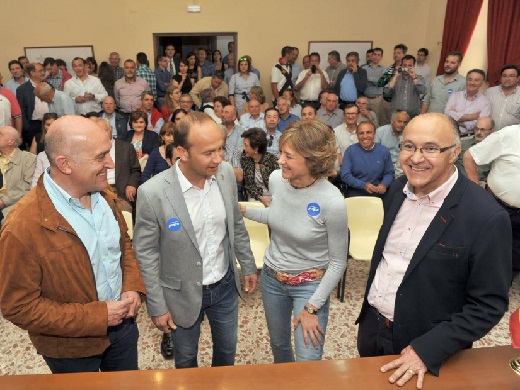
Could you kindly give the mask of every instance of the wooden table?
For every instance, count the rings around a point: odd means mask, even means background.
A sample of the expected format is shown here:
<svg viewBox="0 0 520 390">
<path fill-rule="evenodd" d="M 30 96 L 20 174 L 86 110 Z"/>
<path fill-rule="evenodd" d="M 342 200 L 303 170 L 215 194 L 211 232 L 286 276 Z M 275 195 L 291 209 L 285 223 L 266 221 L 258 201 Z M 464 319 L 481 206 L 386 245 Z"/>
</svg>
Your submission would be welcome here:
<svg viewBox="0 0 520 390">
<path fill-rule="evenodd" d="M 230 367 L 188 369 L 182 370 L 159 370 L 104 373 L 83 373 L 77 374 L 0 376 L 0 389 L 5 390 L 17 389 L 74 390 L 93 389 L 97 390 L 146 389 L 183 390 L 202 389 L 206 390 L 263 389 L 283 390 L 324 389 L 397 389 L 396 385 L 390 384 L 387 380 L 389 374 L 379 373 L 379 367 L 393 358 L 387 356 L 383 357 L 285 364 L 249 365 Z M 520 351 L 508 346 L 473 349 L 459 352 L 443 366 L 439 378 L 428 374 L 424 383 L 424 389 L 480 389 L 493 390 L 520 389 L 520 377 L 509 368 L 509 360 L 520 355 Z M 414 390 L 416 381 L 408 383 L 404 388 Z"/>
</svg>

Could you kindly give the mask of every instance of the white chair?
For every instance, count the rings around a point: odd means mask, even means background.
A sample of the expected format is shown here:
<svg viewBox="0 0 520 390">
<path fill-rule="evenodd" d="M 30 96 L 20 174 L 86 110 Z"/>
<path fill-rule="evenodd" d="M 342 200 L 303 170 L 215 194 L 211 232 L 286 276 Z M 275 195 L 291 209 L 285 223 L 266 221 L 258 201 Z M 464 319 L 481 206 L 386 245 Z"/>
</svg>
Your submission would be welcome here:
<svg viewBox="0 0 520 390">
<path fill-rule="evenodd" d="M 382 201 L 379 197 L 354 197 L 345 199 L 347 209 L 348 223 L 350 234 L 349 253 L 354 259 L 371 261 L 375 244 L 381 227 L 383 222 L 384 213 Z"/>
<path fill-rule="evenodd" d="M 268 246 L 270 241 L 269 237 L 269 233 L 267 225 L 248 219 L 244 217 L 244 222 L 250 238 L 251 248 L 254 256 L 257 269 L 261 269 L 263 266 L 263 260 L 265 252 Z M 246 207 L 255 208 L 264 208 L 263 204 L 259 202 L 239 202 Z"/>
<path fill-rule="evenodd" d="M 368 196 L 366 197 L 354 197 L 345 199 L 348 219 L 348 236 L 349 240 L 348 255 L 353 258 L 359 260 L 371 260 L 375 244 L 381 227 L 383 222 L 384 212 L 381 198 Z M 345 287 L 347 270 L 346 268 L 344 274 L 338 285 L 337 298 L 344 303 Z"/>
<path fill-rule="evenodd" d="M 126 211 L 122 211 L 125 221 L 127 225 L 128 230 L 127 232 L 131 240 L 133 239 L 133 222 L 132 215 L 130 212 Z"/>
</svg>

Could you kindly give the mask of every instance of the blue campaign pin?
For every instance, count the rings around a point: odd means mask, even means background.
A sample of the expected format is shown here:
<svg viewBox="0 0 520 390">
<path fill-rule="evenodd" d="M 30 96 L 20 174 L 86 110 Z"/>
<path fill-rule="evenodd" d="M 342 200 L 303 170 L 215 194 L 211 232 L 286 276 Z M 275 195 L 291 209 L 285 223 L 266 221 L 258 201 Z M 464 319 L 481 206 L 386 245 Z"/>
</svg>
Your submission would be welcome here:
<svg viewBox="0 0 520 390">
<path fill-rule="evenodd" d="M 181 226 L 181 223 L 179 219 L 177 218 L 172 218 L 167 221 L 167 226 L 168 230 L 172 231 L 176 231 L 180 230 Z"/>
<path fill-rule="evenodd" d="M 452 94 L 453 93 L 453 89 L 448 89 L 448 94 Z"/>
<path fill-rule="evenodd" d="M 319 215 L 320 213 L 320 208 L 319 204 L 315 203 L 310 203 L 307 205 L 307 209 L 308 215 L 314 217 Z"/>
</svg>

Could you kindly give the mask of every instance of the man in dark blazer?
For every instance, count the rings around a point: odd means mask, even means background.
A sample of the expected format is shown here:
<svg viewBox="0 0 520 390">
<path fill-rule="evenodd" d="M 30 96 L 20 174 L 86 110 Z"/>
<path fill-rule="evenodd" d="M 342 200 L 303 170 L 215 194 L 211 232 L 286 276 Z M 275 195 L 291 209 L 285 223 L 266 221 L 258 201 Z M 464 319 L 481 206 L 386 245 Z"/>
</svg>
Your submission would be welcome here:
<svg viewBox="0 0 520 390">
<path fill-rule="evenodd" d="M 115 139 L 119 139 L 124 141 L 126 138 L 128 127 L 128 119 L 123 115 L 116 111 L 116 104 L 114 98 L 110 96 L 108 96 L 103 100 L 102 105 L 101 118 L 106 118 L 110 123 L 113 129 L 112 137 Z"/>
<path fill-rule="evenodd" d="M 22 143 L 21 147 L 24 149 L 30 147 L 33 137 L 39 132 L 41 132 L 42 124 L 42 118 L 45 110 L 40 110 L 41 118 L 35 118 L 33 121 L 33 115 L 37 98 L 34 93 L 35 87 L 45 79 L 45 71 L 42 64 L 38 63 L 32 63 L 26 66 L 26 74 L 28 74 L 30 78 L 26 83 L 17 88 L 16 92 L 16 96 L 22 112 L 22 120 L 23 124 L 22 135 Z M 47 103 L 39 102 L 47 106 Z M 45 112 L 49 112 L 48 107 Z"/>
<path fill-rule="evenodd" d="M 399 159 L 405 175 L 393 182 L 384 202 L 385 216 L 374 250 L 363 306 L 359 316 L 358 351 L 362 357 L 395 354 L 402 356 L 381 367 L 381 371 L 396 370 L 388 380 L 401 386 L 417 374 L 417 388 L 422 388 L 425 373 L 439 374 L 441 364 L 459 350 L 471 347 L 473 342 L 487 334 L 499 321 L 508 308 L 508 293 L 511 280 L 511 226 L 507 214 L 485 190 L 471 182 L 453 167 L 460 150 L 460 139 L 449 118 L 443 114 L 431 113 L 415 117 L 404 130 Z"/>
<path fill-rule="evenodd" d="M 141 172 L 141 168 L 133 146 L 127 142 L 117 139 L 114 140 L 115 156 L 115 188 L 119 198 L 127 203 L 124 207 L 120 204 L 121 210 L 132 212 L 132 207 L 130 206 L 130 202 L 134 202 L 140 180 Z"/>
<path fill-rule="evenodd" d="M 157 328 L 165 333 L 172 334 L 176 368 L 196 367 L 201 323 L 205 315 L 208 319 L 213 337 L 213 366 L 233 365 L 236 352 L 238 321 L 238 298 L 241 294 L 240 280 L 236 262 L 238 258 L 245 279 L 244 292 L 251 293 L 256 288 L 257 276 L 249 239 L 239 208 L 235 175 L 231 165 L 223 161 L 224 149 L 224 131 L 205 114 L 197 112 L 185 116 L 176 127 L 174 135 L 176 149 L 180 156 L 178 163 L 147 181 L 138 189 L 134 246 L 147 288 L 147 310 Z"/>
</svg>

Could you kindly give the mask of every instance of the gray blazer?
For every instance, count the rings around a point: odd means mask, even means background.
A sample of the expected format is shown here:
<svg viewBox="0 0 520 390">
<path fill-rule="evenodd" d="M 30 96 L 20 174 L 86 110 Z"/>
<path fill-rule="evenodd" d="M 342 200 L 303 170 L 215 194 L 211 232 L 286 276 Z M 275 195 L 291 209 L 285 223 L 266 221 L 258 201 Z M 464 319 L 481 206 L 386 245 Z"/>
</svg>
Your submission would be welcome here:
<svg viewBox="0 0 520 390">
<path fill-rule="evenodd" d="M 175 166 L 153 177 L 138 188 L 136 220 L 133 239 L 133 245 L 147 289 L 147 309 L 150 316 L 159 316 L 169 311 L 175 324 L 184 327 L 191 327 L 199 316 L 202 302 L 202 281 L 203 277 L 202 260 L 194 230 L 178 179 Z M 237 187 L 233 168 L 226 162 L 222 162 L 217 170 L 216 178 L 224 202 L 226 213 L 227 236 L 224 242 L 224 250 L 235 275 L 236 288 L 241 296 L 240 282 L 235 257 L 239 261 L 244 275 L 256 274 L 256 267 L 250 245 L 249 237 L 238 207 Z M 180 228 L 169 226 L 174 218 L 180 220 Z"/>
</svg>

